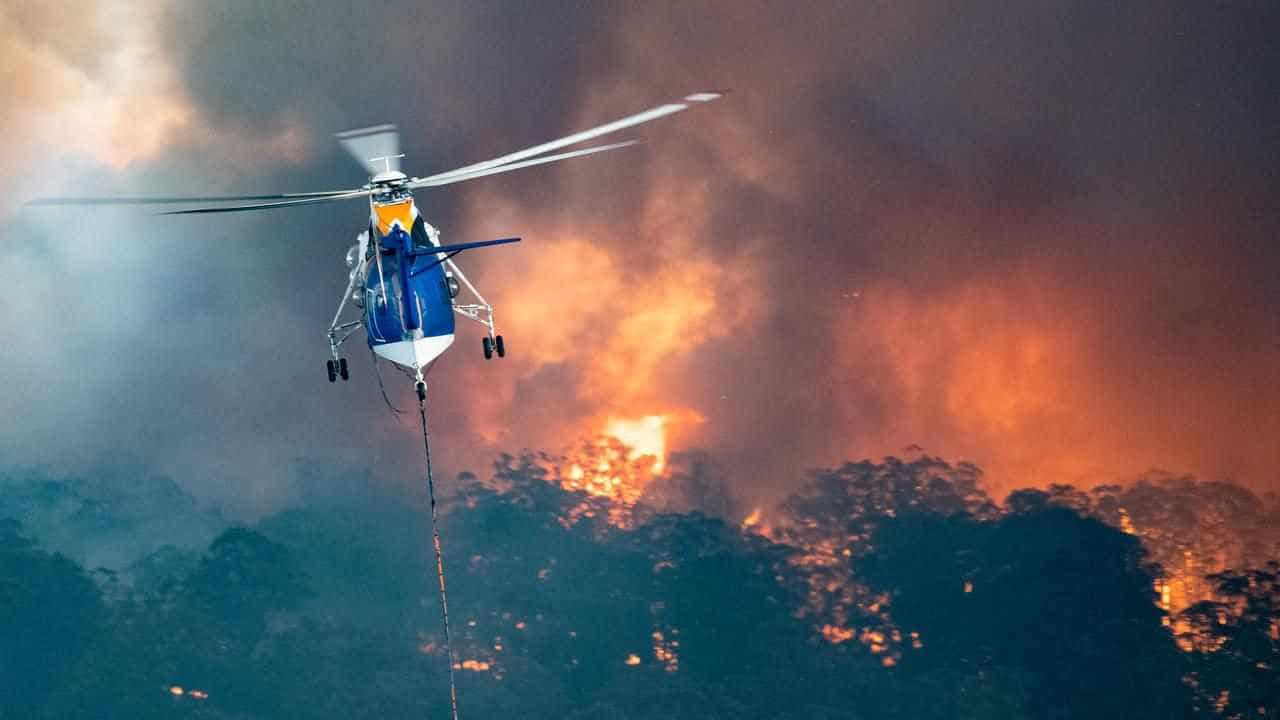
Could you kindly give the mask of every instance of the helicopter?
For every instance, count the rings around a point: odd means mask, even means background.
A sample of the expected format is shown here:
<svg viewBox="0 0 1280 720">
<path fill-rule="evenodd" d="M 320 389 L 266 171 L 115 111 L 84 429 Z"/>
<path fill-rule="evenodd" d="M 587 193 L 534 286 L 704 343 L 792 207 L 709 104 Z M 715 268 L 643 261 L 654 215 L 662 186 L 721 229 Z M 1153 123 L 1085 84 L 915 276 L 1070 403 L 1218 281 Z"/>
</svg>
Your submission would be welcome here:
<svg viewBox="0 0 1280 720">
<path fill-rule="evenodd" d="M 355 189 L 282 194 L 190 197 L 56 197 L 33 200 L 27 205 L 204 205 L 156 213 L 164 216 L 266 210 L 367 198 L 369 209 L 367 228 L 357 235 L 346 256 L 349 281 L 327 332 L 330 358 L 325 362 L 328 381 L 349 380 L 348 364 L 340 349 L 362 327 L 375 358 L 384 359 L 414 375 L 420 400 L 425 396 L 424 370 L 447 350 L 455 340 L 455 316 L 459 315 L 483 326 L 482 350 L 485 360 L 506 357 L 506 345 L 494 322 L 494 309 L 452 259 L 464 251 L 520 242 L 518 237 L 442 245 L 439 231 L 427 221 L 414 202 L 413 191 L 447 185 L 524 168 L 628 147 L 639 142 L 634 139 L 551 154 L 562 149 L 722 98 L 721 92 L 697 92 L 674 101 L 551 141 L 491 159 L 423 177 L 409 177 L 400 168 L 399 136 L 395 125 L 379 125 L 335 134 L 336 139 L 371 174 L 367 183 Z M 353 305 L 359 317 L 344 320 Z"/>
</svg>

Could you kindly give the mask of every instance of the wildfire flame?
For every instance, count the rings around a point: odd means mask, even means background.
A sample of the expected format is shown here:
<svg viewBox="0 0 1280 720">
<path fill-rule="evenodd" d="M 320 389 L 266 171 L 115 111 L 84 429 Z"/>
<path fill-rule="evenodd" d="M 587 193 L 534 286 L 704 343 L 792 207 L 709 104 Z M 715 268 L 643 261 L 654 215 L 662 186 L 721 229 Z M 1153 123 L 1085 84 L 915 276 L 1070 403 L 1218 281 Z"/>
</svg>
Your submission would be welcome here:
<svg viewBox="0 0 1280 720">
<path fill-rule="evenodd" d="M 561 456 L 546 459 L 546 469 L 550 478 L 568 490 L 584 492 L 593 497 L 572 510 L 561 522 L 567 525 L 602 514 L 614 527 L 630 527 L 632 509 L 642 498 L 653 482 L 664 477 L 668 458 L 668 434 L 672 425 L 683 421 L 700 422 L 702 417 L 686 410 L 635 417 L 608 416 L 596 425 L 600 429 L 593 440 L 584 442 Z"/>
<path fill-rule="evenodd" d="M 605 426 L 604 434 L 616 438 L 630 448 L 630 460 L 650 456 L 654 458 L 652 469 L 653 474 L 660 474 L 663 470 L 666 458 L 666 433 L 667 417 L 660 415 L 651 415 L 631 420 L 612 417 Z"/>
</svg>

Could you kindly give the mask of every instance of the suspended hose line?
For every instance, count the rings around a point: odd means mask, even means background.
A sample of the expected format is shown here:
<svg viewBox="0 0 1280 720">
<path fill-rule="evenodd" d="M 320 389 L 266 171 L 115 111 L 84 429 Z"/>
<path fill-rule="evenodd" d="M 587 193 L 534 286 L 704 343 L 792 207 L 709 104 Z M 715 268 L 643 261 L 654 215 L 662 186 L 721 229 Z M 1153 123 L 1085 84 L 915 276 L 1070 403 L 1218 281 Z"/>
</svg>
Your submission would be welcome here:
<svg viewBox="0 0 1280 720">
<path fill-rule="evenodd" d="M 378 363 L 378 357 L 371 347 L 370 349 L 372 361 L 382 398 L 387 407 L 393 412 L 398 415 L 406 414 L 406 411 L 401 410 L 392 403 L 388 397 Z"/>
<path fill-rule="evenodd" d="M 448 662 L 451 715 L 452 720 L 459 720 L 454 667 L 454 656 L 452 652 L 445 576 L 441 541 L 438 524 L 437 509 L 432 472 L 428 425 L 426 415 L 426 399 L 425 384 L 420 381 L 417 386 L 426 464 L 426 476 L 429 499 L 433 542 L 443 621 L 445 650 Z"/>
</svg>

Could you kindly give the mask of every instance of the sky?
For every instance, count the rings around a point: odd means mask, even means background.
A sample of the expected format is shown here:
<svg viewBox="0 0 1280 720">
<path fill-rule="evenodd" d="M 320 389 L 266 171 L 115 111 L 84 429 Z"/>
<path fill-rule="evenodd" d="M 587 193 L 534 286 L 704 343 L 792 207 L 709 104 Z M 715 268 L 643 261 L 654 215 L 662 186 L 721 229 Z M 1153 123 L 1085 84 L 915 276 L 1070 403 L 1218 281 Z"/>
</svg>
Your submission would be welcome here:
<svg viewBox="0 0 1280 720">
<path fill-rule="evenodd" d="M 1280 492 L 1280 182 L 1280 12 L 1270 3 L 733 2 L 385 2 L 371 8 L 342 3 L 0 2 L 0 268 L 10 280 L 0 367 L 0 462 L 82 472 L 113 465 L 171 476 L 206 503 L 251 518 L 297 501 L 310 477 L 359 470 L 414 488 L 421 465 L 414 418 L 387 410 L 362 343 L 351 343 L 352 381 L 327 384 L 325 331 L 347 277 L 342 258 L 368 212 L 356 202 L 216 217 L 161 217 L 133 208 L 23 208 L 38 195 L 296 192 L 357 187 L 367 179 L 331 134 L 386 121 L 400 126 L 405 170 L 420 176 L 503 154 L 702 90 L 727 89 L 724 100 L 636 129 L 639 147 L 419 193 L 416 202 L 448 243 L 522 235 L 521 245 L 464 254 L 462 266 L 494 305 L 509 357 L 485 363 L 477 327 L 467 327 L 429 376 L 435 454 L 446 471 L 484 471 L 498 452 L 558 448 L 658 416 L 668 449 L 705 449 L 746 505 L 775 500 L 798 486 L 808 468 L 916 450 L 979 465 L 994 496 L 1017 487 L 1126 481 L 1155 468 Z M 384 374 L 395 403 L 411 407 L 411 388 L 401 375 Z"/>
</svg>

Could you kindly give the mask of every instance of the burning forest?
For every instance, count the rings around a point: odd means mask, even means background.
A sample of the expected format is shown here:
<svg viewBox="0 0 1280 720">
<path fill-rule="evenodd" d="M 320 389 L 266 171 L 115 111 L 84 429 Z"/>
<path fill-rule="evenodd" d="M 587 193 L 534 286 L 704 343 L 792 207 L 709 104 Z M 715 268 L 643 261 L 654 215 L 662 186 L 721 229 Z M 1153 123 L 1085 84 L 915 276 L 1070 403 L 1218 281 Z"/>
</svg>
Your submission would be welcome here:
<svg viewBox="0 0 1280 720">
<path fill-rule="evenodd" d="M 447 717 L 452 674 L 463 718 L 820 720 L 1280 719 L 1280 183 L 1280 3 L 1130 2 L 551 2 L 387 0 L 383 3 L 0 0 L 0 266 L 7 281 L 0 438 L 0 720 L 191 718 L 197 720 Z M 467 251 L 439 276 L 421 237 Z M 377 362 L 411 349 L 412 385 Z M 179 215 L 162 217 L 120 203 L 130 196 Z M 229 195 L 272 207 L 202 206 Z M 437 493 L 444 543 L 432 543 Z"/>
<path fill-rule="evenodd" d="M 695 506 L 714 486 L 703 458 L 604 436 L 563 451 L 503 456 L 488 477 L 463 474 L 447 515 L 456 670 L 468 715 L 544 717 L 1140 717 L 1276 717 L 1280 709 L 1280 577 L 1276 507 L 1237 486 L 1164 476 L 1083 490 L 1064 486 L 1016 491 L 999 504 L 984 492 L 981 470 L 918 453 L 812 471 L 798 491 L 776 505 L 718 518 Z M 267 517 L 251 528 L 225 528 L 207 546 L 163 547 L 113 570 L 87 568 L 45 546 L 15 519 L 4 527 L 0 569 L 5 575 L 5 712 L 19 717 L 333 717 L 377 710 L 381 717 L 413 717 L 444 710 L 443 678 L 429 669 L 443 659 L 421 514 L 388 494 L 367 490 Z M 97 505 L 84 486 L 53 477 L 7 477 L 5 514 L 39 525 L 49 507 L 80 515 Z"/>
</svg>

